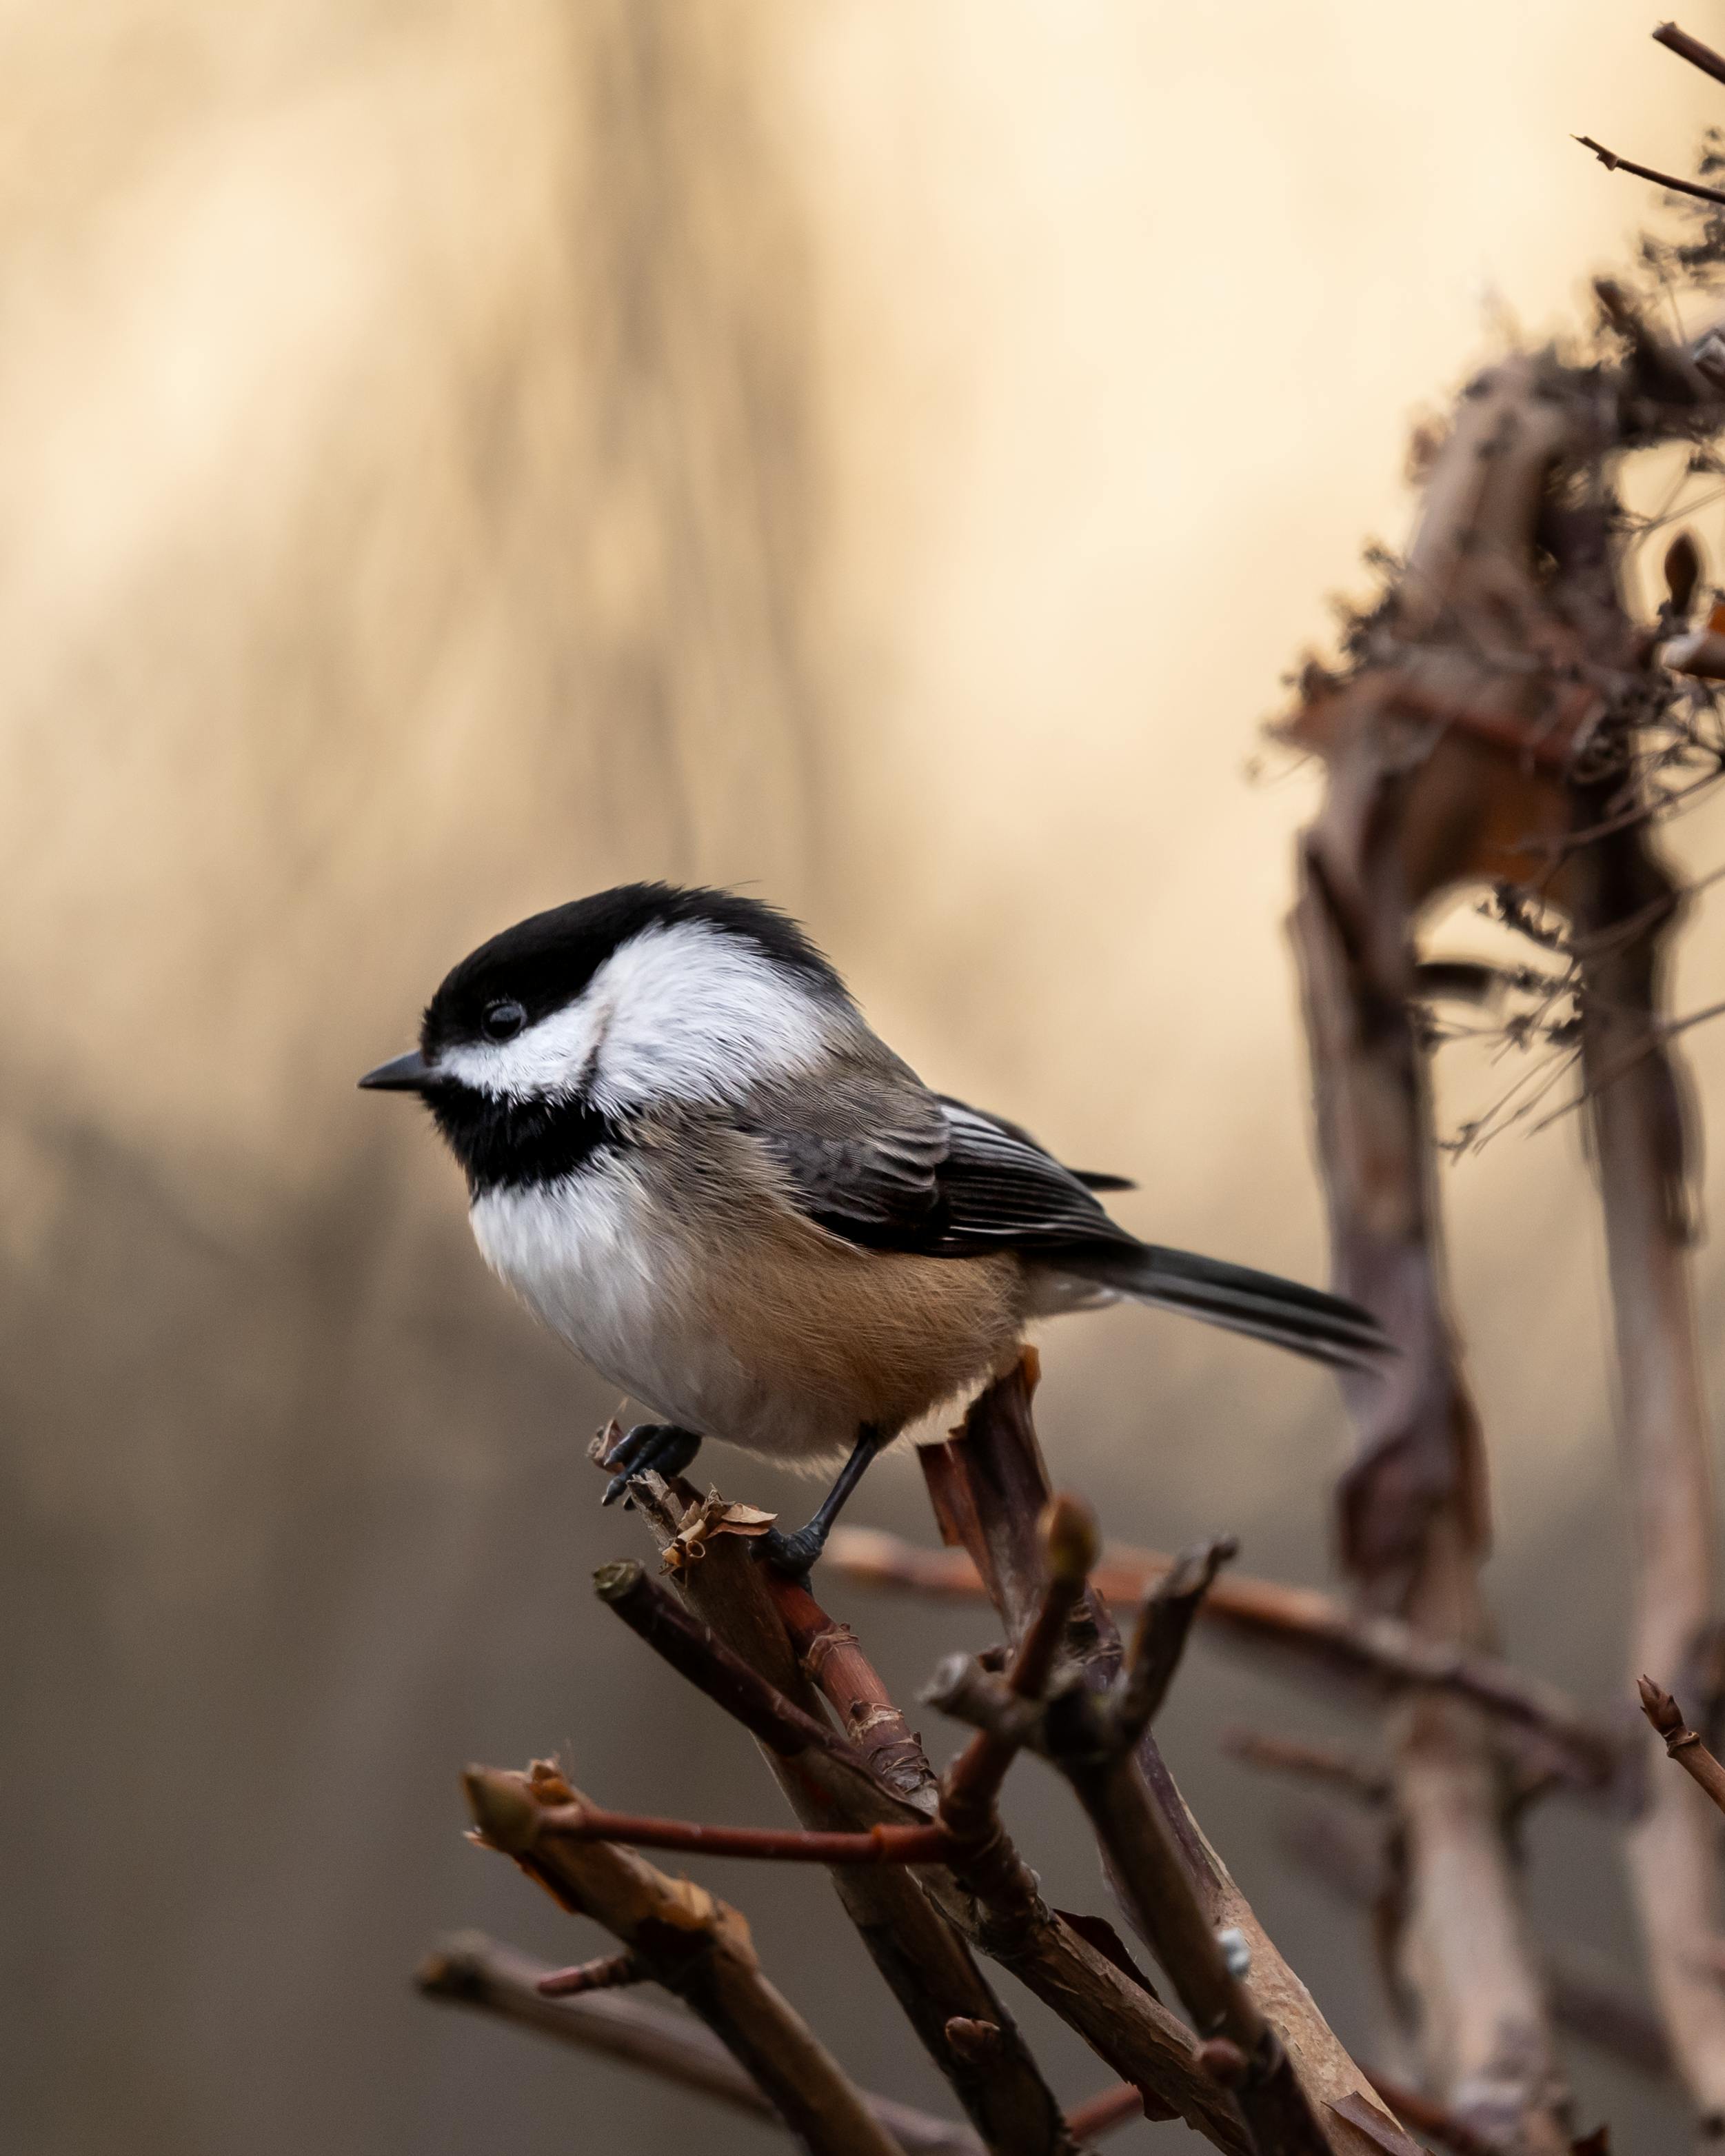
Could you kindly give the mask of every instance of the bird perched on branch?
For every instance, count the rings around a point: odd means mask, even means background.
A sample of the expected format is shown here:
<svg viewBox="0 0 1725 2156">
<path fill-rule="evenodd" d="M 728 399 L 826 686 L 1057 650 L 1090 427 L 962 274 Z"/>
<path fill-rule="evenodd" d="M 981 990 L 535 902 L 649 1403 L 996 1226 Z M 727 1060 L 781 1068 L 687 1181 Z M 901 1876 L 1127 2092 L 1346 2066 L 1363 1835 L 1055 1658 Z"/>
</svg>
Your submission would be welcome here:
<svg viewBox="0 0 1725 2156">
<path fill-rule="evenodd" d="M 475 1235 L 490 1267 L 598 1372 L 665 1419 L 634 1427 L 612 1450 L 608 1503 L 641 1471 L 680 1472 L 706 1436 L 810 1470 L 842 1463 L 829 1494 L 803 1529 L 767 1537 L 765 1554 L 793 1574 L 806 1573 L 869 1461 L 911 1424 L 1009 1363 L 1030 1321 L 1124 1297 L 1188 1313 L 1330 1364 L 1366 1364 L 1385 1344 L 1373 1319 L 1355 1305 L 1262 1272 L 1142 1242 L 1109 1218 L 1094 1193 L 1130 1184 L 1063 1167 L 1018 1126 L 932 1091 L 868 1027 L 835 971 L 794 922 L 768 906 L 722 891 L 637 883 L 534 916 L 482 945 L 449 972 L 425 1010 L 418 1048 L 367 1074 L 362 1086 L 419 1094 L 467 1175 Z"/>
</svg>

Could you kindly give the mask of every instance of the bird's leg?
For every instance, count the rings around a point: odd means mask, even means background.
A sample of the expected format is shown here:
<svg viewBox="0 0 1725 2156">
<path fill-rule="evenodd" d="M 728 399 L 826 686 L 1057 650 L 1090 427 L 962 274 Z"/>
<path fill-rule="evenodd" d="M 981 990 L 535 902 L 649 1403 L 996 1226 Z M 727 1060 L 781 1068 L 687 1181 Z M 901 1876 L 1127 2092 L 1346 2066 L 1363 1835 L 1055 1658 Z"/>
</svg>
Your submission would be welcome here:
<svg viewBox="0 0 1725 2156">
<path fill-rule="evenodd" d="M 855 1445 L 828 1494 L 806 1526 L 788 1535 L 773 1528 L 754 1543 L 755 1551 L 781 1571 L 797 1579 L 805 1578 L 820 1557 L 831 1529 L 843 1507 L 871 1462 L 887 1440 L 873 1426 L 864 1424 Z"/>
<path fill-rule="evenodd" d="M 603 1465 L 616 1469 L 604 1491 L 601 1504 L 609 1506 L 623 1496 L 626 1510 L 633 1507 L 626 1495 L 629 1483 L 643 1472 L 654 1471 L 666 1478 L 679 1475 L 692 1462 L 702 1441 L 700 1435 L 671 1424 L 644 1424 L 634 1426 L 615 1444 Z"/>
</svg>

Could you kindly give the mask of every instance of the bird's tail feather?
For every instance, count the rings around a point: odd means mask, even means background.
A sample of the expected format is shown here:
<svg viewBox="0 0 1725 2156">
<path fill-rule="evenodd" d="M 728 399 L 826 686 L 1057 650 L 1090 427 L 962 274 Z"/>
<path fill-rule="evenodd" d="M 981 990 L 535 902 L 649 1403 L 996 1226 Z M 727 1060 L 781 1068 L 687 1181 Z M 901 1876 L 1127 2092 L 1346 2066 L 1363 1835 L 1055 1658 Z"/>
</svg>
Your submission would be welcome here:
<svg viewBox="0 0 1725 2156">
<path fill-rule="evenodd" d="M 1393 1350 L 1387 1337 L 1371 1314 L 1351 1301 L 1271 1274 L 1161 1246 L 1101 1245 L 1081 1250 L 1062 1250 L 1059 1260 L 1060 1270 L 1142 1302 L 1190 1315 L 1218 1326 L 1266 1341 L 1322 1363 L 1358 1368 L 1372 1366 Z"/>
</svg>

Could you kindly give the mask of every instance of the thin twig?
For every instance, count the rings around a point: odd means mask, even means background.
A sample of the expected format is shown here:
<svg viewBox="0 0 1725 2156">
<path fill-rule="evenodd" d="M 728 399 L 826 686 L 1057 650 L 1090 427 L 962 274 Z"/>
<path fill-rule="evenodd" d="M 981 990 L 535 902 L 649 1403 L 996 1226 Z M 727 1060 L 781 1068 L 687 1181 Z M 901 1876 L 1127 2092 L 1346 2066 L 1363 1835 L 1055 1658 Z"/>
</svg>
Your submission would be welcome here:
<svg viewBox="0 0 1725 2156">
<path fill-rule="evenodd" d="M 1686 1725 L 1673 1695 L 1645 1675 L 1638 1682 L 1643 1714 L 1663 1740 L 1668 1756 L 1679 1763 L 1715 1806 L 1725 1812 L 1725 1768 L 1696 1731 Z"/>
<path fill-rule="evenodd" d="M 1320 1591 L 1235 1573 L 1218 1578 L 1196 1612 L 1199 1625 L 1245 1645 L 1289 1650 L 1305 1668 L 1393 1690 L 1417 1687 L 1455 1693 L 1535 1735 L 1554 1748 L 1579 1785 L 1594 1789 L 1609 1786 L 1620 1768 L 1624 1748 L 1611 1731 L 1589 1717 L 1558 1688 L 1486 1655 L 1428 1640 L 1397 1618 L 1358 1614 Z M 986 1592 L 974 1563 L 963 1550 L 931 1551 L 874 1529 L 839 1528 L 829 1542 L 826 1562 L 857 1583 L 956 1599 L 975 1599 Z M 1106 1553 L 1091 1582 L 1111 1605 L 1137 1600 L 1170 1572 L 1176 1560 L 1163 1553 L 1115 1548 Z"/>
<path fill-rule="evenodd" d="M 594 1992 L 628 1987 L 646 1980 L 651 1974 L 645 1964 L 630 1951 L 551 1971 L 538 1980 L 538 1988 L 542 1997 L 559 1999 L 578 1997 Z"/>
<path fill-rule="evenodd" d="M 1142 1605 L 1126 1667 L 1116 1696 L 1117 1728 L 1123 1743 L 1133 1746 L 1158 1712 L 1180 1661 L 1194 1621 L 1222 1565 L 1238 1553 L 1238 1538 L 1230 1536 L 1214 1538 L 1181 1554 L 1166 1575 L 1150 1589 Z"/>
<path fill-rule="evenodd" d="M 1224 1729 L 1219 1740 L 1222 1749 L 1234 1758 L 1255 1768 L 1312 1781 L 1340 1790 L 1373 1808 L 1381 1809 L 1393 1799 L 1393 1781 L 1385 1768 L 1334 1747 L 1244 1728 Z"/>
<path fill-rule="evenodd" d="M 583 1802 L 544 1808 L 538 1825 L 542 1834 L 575 1842 L 606 1843 L 718 1856 L 831 1865 L 919 1864 L 944 1861 L 950 1850 L 950 1837 L 941 1825 L 877 1825 L 856 1832 L 726 1826 L 604 1810 Z"/>
</svg>

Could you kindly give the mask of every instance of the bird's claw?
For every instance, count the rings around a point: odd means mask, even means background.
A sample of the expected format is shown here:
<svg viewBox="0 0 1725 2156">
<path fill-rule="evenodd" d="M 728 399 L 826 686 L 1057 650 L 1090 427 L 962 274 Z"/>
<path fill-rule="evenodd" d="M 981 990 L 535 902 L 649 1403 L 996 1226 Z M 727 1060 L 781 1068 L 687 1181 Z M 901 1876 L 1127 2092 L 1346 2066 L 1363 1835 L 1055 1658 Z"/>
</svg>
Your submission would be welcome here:
<svg viewBox="0 0 1725 2156">
<path fill-rule="evenodd" d="M 793 1580 L 804 1583 L 824 1549 L 825 1534 L 812 1524 L 788 1534 L 773 1527 L 752 1541 L 752 1553 Z"/>
<path fill-rule="evenodd" d="M 668 1479 L 681 1473 L 693 1460 L 702 1441 L 699 1436 L 673 1424 L 644 1424 L 635 1426 L 617 1441 L 603 1464 L 614 1469 L 602 1498 L 602 1505 L 608 1506 L 623 1498 L 625 1510 L 633 1509 L 633 1500 L 627 1495 L 630 1483 L 644 1472 L 655 1472 Z"/>
</svg>

